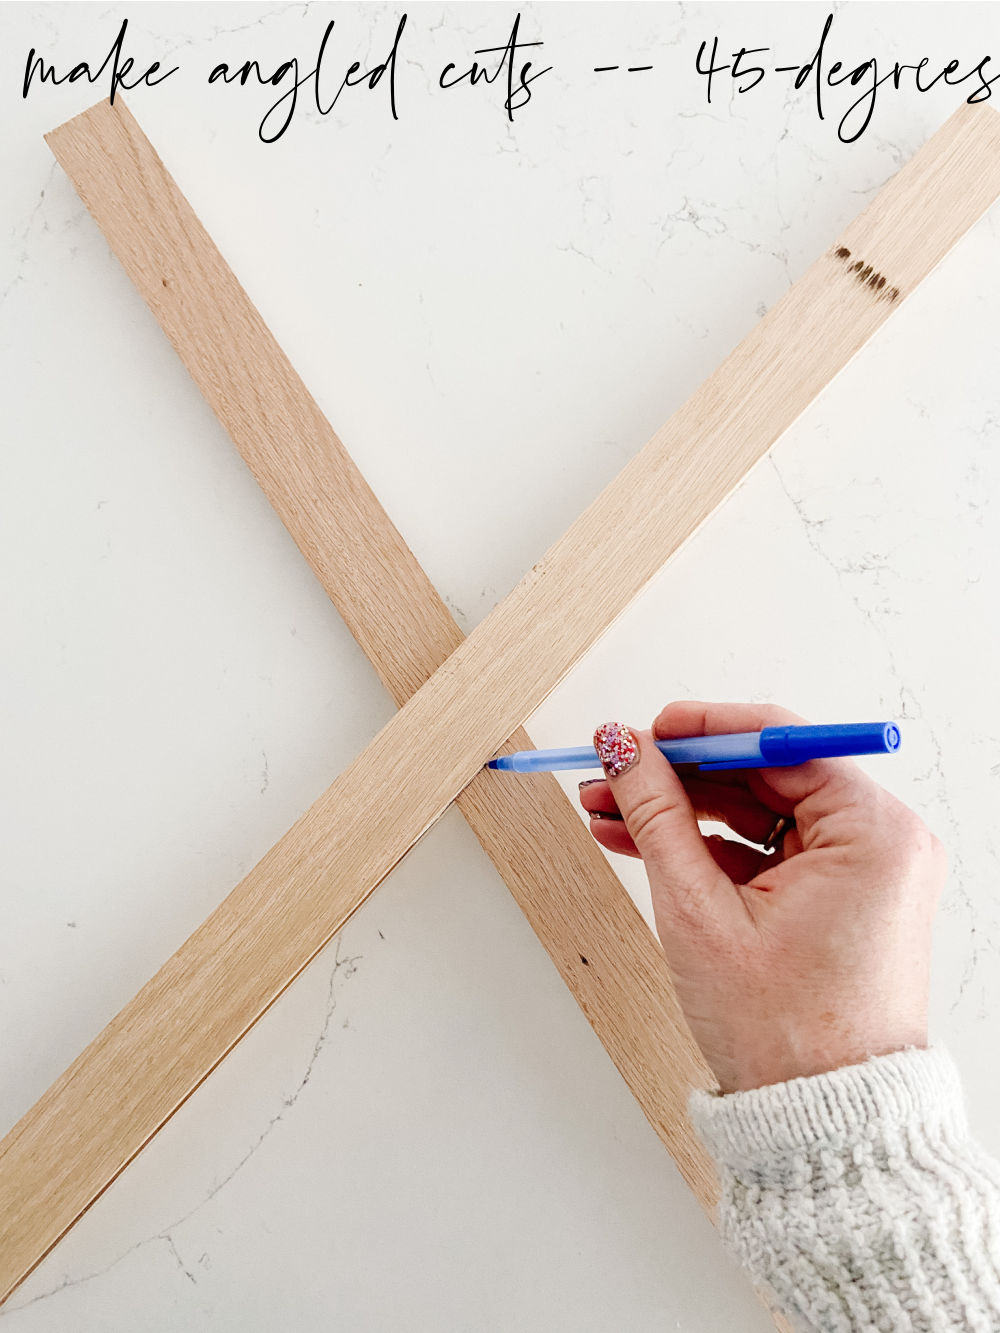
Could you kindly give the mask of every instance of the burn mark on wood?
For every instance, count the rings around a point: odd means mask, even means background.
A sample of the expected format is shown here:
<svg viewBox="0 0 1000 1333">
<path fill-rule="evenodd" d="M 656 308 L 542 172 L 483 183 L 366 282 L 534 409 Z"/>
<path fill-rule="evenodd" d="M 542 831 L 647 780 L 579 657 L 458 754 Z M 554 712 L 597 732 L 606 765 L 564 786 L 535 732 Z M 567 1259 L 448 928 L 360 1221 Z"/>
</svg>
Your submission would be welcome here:
<svg viewBox="0 0 1000 1333">
<path fill-rule="evenodd" d="M 847 263 L 851 258 L 851 252 L 846 246 L 839 246 L 833 252 L 833 257 L 844 263 L 849 273 L 855 276 L 858 281 L 882 299 L 894 302 L 900 298 L 900 291 L 898 287 L 888 286 L 886 277 L 878 272 L 872 264 L 868 263 L 862 258 L 855 259 L 853 263 Z"/>
</svg>

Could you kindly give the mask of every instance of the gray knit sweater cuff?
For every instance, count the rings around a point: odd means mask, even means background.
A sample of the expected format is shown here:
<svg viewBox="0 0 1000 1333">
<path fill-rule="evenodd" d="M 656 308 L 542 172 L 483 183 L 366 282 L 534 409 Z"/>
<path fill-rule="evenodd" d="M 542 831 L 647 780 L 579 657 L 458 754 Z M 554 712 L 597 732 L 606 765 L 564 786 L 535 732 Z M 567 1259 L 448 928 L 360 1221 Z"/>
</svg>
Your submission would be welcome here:
<svg viewBox="0 0 1000 1333">
<path fill-rule="evenodd" d="M 940 1048 L 910 1049 L 823 1074 L 729 1095 L 700 1092 L 693 1094 L 691 1110 L 697 1129 L 716 1160 L 738 1170 L 773 1157 L 810 1149 L 820 1143 L 832 1144 L 870 1134 L 876 1124 L 883 1131 L 899 1130 L 916 1123 L 928 1129 L 946 1124 L 954 1134 L 968 1131 L 963 1094 L 957 1069 L 947 1052 Z"/>
<path fill-rule="evenodd" d="M 862 1329 L 943 1333 L 1000 1330 L 1000 1167 L 970 1139 L 960 1078 L 946 1051 L 910 1049 L 816 1076 L 729 1095 L 693 1092 L 689 1104 L 693 1124 L 718 1165 L 722 1190 L 719 1219 L 724 1242 L 799 1329 L 841 1333 Z"/>
</svg>

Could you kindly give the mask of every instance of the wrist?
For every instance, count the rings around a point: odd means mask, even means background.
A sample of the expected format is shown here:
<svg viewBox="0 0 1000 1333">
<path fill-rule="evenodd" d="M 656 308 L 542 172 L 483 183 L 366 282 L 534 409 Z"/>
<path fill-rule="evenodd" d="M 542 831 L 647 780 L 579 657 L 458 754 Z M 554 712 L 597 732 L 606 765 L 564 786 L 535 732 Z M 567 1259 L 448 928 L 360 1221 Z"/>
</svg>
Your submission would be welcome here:
<svg viewBox="0 0 1000 1333">
<path fill-rule="evenodd" d="M 773 1022 L 767 1030 L 766 1040 L 761 1041 L 760 1036 L 734 1041 L 735 1058 L 720 1062 L 708 1059 L 719 1081 L 721 1091 L 726 1094 L 749 1091 L 798 1079 L 810 1078 L 846 1067 L 861 1065 L 870 1060 L 907 1049 L 928 1049 L 928 1033 L 926 1013 L 867 1034 L 861 1025 L 849 1025 L 847 1031 L 830 1032 L 834 1014 L 824 1013 L 804 1031 L 796 1024 L 787 1029 Z M 827 1032 L 816 1033 L 823 1026 Z"/>
</svg>

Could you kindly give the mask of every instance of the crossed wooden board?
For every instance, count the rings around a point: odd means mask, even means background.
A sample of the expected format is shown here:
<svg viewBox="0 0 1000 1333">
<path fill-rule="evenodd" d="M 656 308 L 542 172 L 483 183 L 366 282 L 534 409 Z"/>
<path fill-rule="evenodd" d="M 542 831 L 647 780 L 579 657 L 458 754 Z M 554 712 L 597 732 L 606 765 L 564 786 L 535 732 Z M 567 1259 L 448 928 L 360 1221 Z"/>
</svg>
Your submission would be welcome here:
<svg viewBox="0 0 1000 1333">
<path fill-rule="evenodd" d="M 714 1084 L 680 1013 L 662 951 L 554 778 L 543 774 L 507 781 L 481 769 L 491 755 L 532 745 L 521 724 L 653 576 L 1000 194 L 1000 118 L 989 108 L 963 104 L 470 636 L 463 635 L 120 98 L 92 108 L 46 136 L 53 151 L 399 707 L 397 715 L 0 1142 L 0 1302 L 22 1281 L 338 930 L 453 799 L 459 805 L 698 1199 L 711 1214 L 718 1194 L 712 1166 L 686 1119 L 687 1092 Z M 406 780 L 419 765 L 421 784 Z"/>
</svg>

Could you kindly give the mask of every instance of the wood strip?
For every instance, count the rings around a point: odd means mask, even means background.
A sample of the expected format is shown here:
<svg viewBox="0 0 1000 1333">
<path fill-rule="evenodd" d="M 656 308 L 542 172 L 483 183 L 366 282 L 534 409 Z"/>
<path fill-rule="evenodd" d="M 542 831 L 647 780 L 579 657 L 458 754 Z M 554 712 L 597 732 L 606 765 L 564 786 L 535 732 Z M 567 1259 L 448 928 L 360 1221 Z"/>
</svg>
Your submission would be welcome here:
<svg viewBox="0 0 1000 1333">
<path fill-rule="evenodd" d="M 461 630 L 121 98 L 113 106 L 103 101 L 48 137 L 105 236 L 398 705 L 403 704 L 464 639 Z M 643 918 L 552 775 L 497 783 L 495 774 L 482 773 L 456 798 L 462 811 L 703 1206 L 711 1212 L 717 1194 L 713 1165 L 689 1125 L 685 1105 L 689 1087 L 715 1085 L 677 1006 L 666 961 Z M 534 747 L 521 728 L 505 743 L 509 751 Z M 73 131 L 71 159 L 58 145 L 69 126 Z"/>
<path fill-rule="evenodd" d="M 463 640 L 462 631 L 393 525 L 121 98 L 114 108 L 103 102 L 72 122 L 88 140 L 88 154 L 72 177 L 107 239 L 333 601 L 400 706 Z M 701 1204 L 712 1213 L 718 1188 L 712 1163 L 688 1122 L 685 1104 L 690 1087 L 714 1084 L 678 1007 L 665 957 L 630 898 L 552 775 L 499 784 L 482 773 L 456 801 Z M 510 750 L 531 748 L 531 738 L 521 728 L 506 744 Z M 142 194 L 126 191 L 130 162 L 143 184 Z M 233 413 L 234 403 L 253 404 L 252 413 Z"/>
<path fill-rule="evenodd" d="M 15 1127 L 0 1147 L 0 1194 L 7 1205 L 0 1290 L 7 1291 L 126 1164 L 337 930 L 494 752 L 835 374 L 842 368 L 1000 192 L 1000 129 L 992 110 L 963 105 L 831 249 L 815 264 L 491 615 L 461 644 L 357 758 Z M 57 157 L 73 162 L 73 122 L 52 136 Z M 406 780 L 418 763 L 426 780 L 417 787 Z"/>
</svg>

